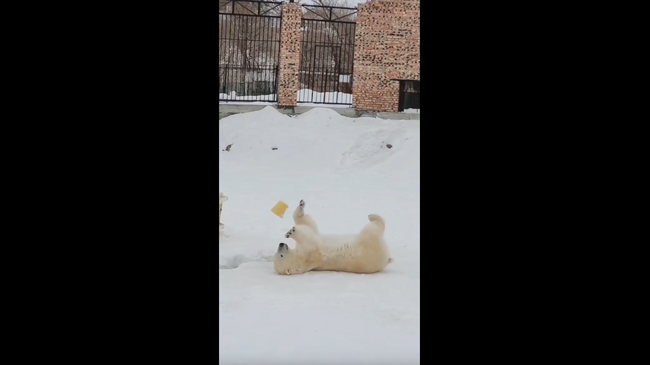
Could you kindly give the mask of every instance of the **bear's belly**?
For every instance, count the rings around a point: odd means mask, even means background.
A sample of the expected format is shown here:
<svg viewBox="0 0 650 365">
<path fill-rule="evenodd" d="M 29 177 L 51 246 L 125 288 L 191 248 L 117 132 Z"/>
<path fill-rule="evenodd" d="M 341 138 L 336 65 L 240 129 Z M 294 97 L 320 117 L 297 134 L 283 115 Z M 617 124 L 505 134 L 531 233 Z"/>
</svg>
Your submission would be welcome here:
<svg viewBox="0 0 650 365">
<path fill-rule="evenodd" d="M 323 240 L 320 246 L 320 250 L 323 256 L 324 263 L 312 270 L 319 271 L 341 271 L 357 273 L 372 273 L 380 271 L 387 265 L 387 258 L 384 258 L 383 252 L 370 252 L 361 249 L 356 241 L 356 235 L 348 235 L 346 236 L 323 236 Z"/>
<path fill-rule="evenodd" d="M 375 273 L 384 269 L 388 263 L 388 259 L 376 258 L 370 258 L 361 256 L 355 257 L 343 257 L 338 256 L 334 257 L 325 257 L 323 264 L 313 269 L 315 271 L 336 271 L 356 273 Z"/>
</svg>

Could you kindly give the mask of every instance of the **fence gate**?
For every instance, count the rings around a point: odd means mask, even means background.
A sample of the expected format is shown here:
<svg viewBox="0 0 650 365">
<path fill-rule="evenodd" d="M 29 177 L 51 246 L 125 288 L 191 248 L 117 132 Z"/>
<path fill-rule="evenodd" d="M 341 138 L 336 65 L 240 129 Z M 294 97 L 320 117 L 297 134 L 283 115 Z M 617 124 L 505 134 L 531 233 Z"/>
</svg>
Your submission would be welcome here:
<svg viewBox="0 0 650 365">
<path fill-rule="evenodd" d="M 219 101 L 228 101 L 249 102 L 253 101 L 276 102 L 277 98 L 281 23 L 282 2 L 277 2 L 253 0 L 219 0 Z"/>
<path fill-rule="evenodd" d="M 355 32 L 357 8 L 308 5 L 303 5 L 303 33 L 299 80 L 301 85 L 298 94 L 298 103 L 335 104 L 352 104 L 352 83 L 354 52 Z"/>
</svg>

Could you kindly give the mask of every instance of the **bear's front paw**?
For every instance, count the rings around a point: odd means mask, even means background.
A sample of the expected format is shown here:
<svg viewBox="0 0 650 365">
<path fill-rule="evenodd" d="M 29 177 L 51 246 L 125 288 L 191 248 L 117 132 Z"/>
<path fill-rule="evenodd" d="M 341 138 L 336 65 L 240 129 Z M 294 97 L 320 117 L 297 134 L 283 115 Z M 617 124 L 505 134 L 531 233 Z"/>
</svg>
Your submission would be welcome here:
<svg viewBox="0 0 650 365">
<path fill-rule="evenodd" d="M 293 233 L 295 233 L 295 227 L 294 227 L 286 233 L 285 238 L 290 238 Z"/>
</svg>

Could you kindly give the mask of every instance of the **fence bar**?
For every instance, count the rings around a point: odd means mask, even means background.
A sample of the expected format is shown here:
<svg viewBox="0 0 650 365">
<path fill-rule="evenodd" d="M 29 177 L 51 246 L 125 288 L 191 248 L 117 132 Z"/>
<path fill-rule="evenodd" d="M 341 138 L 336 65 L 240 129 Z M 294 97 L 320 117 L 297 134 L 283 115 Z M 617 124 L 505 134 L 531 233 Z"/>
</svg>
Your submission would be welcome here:
<svg viewBox="0 0 650 365">
<path fill-rule="evenodd" d="M 352 89 L 354 56 L 355 32 L 356 22 L 342 19 L 355 16 L 357 12 L 356 8 L 304 5 L 303 24 L 303 33 L 299 79 L 300 83 L 300 89 L 298 93 L 298 103 L 333 104 L 352 105 Z"/>
<path fill-rule="evenodd" d="M 219 101 L 238 102 L 277 102 L 278 76 L 281 23 L 281 2 L 273 2 L 250 0 L 219 0 Z"/>
</svg>

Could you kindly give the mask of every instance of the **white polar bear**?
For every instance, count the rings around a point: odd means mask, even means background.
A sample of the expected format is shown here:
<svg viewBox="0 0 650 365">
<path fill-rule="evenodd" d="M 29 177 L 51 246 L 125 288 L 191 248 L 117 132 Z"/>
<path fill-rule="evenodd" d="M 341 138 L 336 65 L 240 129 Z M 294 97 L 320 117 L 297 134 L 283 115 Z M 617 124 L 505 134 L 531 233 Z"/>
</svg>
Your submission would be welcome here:
<svg viewBox="0 0 650 365">
<path fill-rule="evenodd" d="M 297 224 L 284 236 L 296 240 L 296 249 L 290 249 L 286 243 L 280 243 L 274 258 L 274 268 L 280 275 L 290 275 L 301 274 L 313 270 L 340 271 L 358 273 L 375 273 L 384 269 L 392 260 L 389 255 L 387 244 L 384 239 L 385 221 L 380 215 L 371 214 L 367 217 L 370 221 L 358 234 L 338 235 L 321 235 L 314 231 L 315 223 L 314 219 L 300 221 L 311 224 Z M 304 202 L 296 210 L 300 210 L 299 218 L 304 218 Z M 294 219 L 298 215 L 294 214 Z"/>
</svg>

